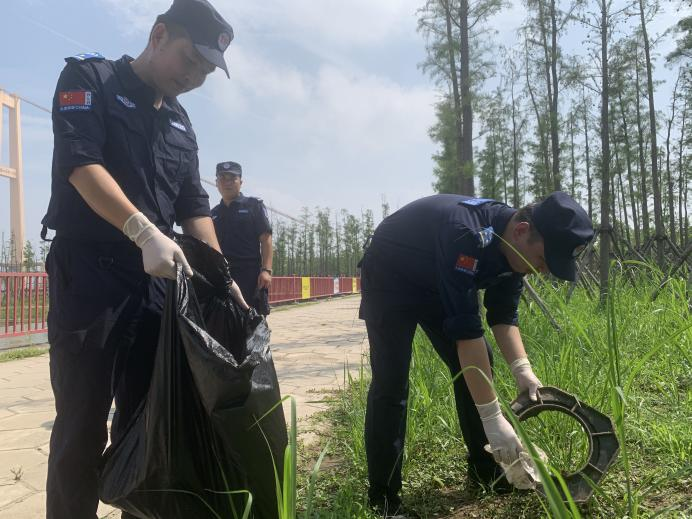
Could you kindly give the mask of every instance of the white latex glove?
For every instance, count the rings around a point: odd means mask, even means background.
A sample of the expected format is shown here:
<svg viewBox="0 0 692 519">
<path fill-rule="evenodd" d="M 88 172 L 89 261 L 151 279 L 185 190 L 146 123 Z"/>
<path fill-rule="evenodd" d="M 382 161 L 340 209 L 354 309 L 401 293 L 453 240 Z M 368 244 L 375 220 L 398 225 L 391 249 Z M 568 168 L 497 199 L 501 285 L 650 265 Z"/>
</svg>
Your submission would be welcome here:
<svg viewBox="0 0 692 519">
<path fill-rule="evenodd" d="M 515 379 L 519 394 L 520 394 L 527 390 L 531 401 L 537 401 L 537 388 L 544 386 L 535 375 L 532 369 L 528 358 L 524 357 L 516 360 L 509 366 Z"/>
<path fill-rule="evenodd" d="M 500 464 L 510 465 L 519 459 L 519 454 L 525 450 L 514 430 L 512 426 L 502 414 L 498 400 L 496 399 L 489 403 L 476 406 L 478 410 L 486 436 L 488 440 L 490 448 L 485 450 L 491 453 L 496 462 Z"/>
<path fill-rule="evenodd" d="M 123 233 L 131 239 L 142 251 L 144 271 L 151 276 L 176 279 L 176 263 L 180 263 L 187 278 L 192 277 L 193 273 L 187 261 L 181 248 L 171 239 L 165 235 L 152 223 L 146 217 L 143 213 L 139 212 L 130 216 L 123 226 Z"/>
<path fill-rule="evenodd" d="M 519 458 L 511 465 L 500 463 L 508 482 L 516 488 L 524 490 L 535 489 L 537 484 L 541 482 L 540 474 L 529 453 L 523 450 L 519 455 Z M 534 445 L 534 449 L 536 450 L 538 455 L 545 464 L 548 460 L 547 455 L 539 448 Z M 492 453 L 488 444 L 485 447 L 486 451 Z"/>
</svg>

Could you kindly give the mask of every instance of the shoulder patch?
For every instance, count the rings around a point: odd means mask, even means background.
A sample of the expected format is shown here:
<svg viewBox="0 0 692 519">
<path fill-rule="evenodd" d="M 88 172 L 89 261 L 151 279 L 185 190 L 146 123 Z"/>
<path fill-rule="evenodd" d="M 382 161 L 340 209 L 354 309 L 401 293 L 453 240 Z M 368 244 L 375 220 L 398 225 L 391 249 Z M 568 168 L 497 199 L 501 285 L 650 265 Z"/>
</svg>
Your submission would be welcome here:
<svg viewBox="0 0 692 519">
<path fill-rule="evenodd" d="M 100 61 L 105 60 L 104 56 L 97 52 L 93 52 L 89 53 L 82 53 L 78 54 L 65 58 L 66 63 L 78 63 L 90 61 Z"/>
<path fill-rule="evenodd" d="M 130 109 L 134 109 L 136 108 L 136 104 L 128 98 L 122 95 L 118 94 L 116 94 L 116 98 L 121 104 Z"/>
<path fill-rule="evenodd" d="M 473 199 L 464 200 L 459 203 L 468 206 L 479 206 L 484 204 L 486 203 L 493 202 L 496 200 L 484 198 L 471 198 Z"/>
<path fill-rule="evenodd" d="M 187 132 L 187 129 L 184 124 L 178 121 L 170 120 L 170 126 L 171 126 L 181 131 L 186 132 Z"/>
<path fill-rule="evenodd" d="M 484 248 L 491 244 L 493 240 L 495 235 L 493 227 L 491 226 L 484 228 L 480 229 L 476 234 L 479 244 L 479 248 Z"/>
<path fill-rule="evenodd" d="M 478 261 L 476 258 L 463 254 L 459 254 L 456 260 L 455 266 L 455 270 L 466 273 L 466 274 L 475 275 L 478 269 Z"/>
<path fill-rule="evenodd" d="M 77 90 L 73 91 L 63 91 L 58 93 L 58 104 L 60 112 L 75 111 L 87 111 L 92 109 L 92 92 L 88 90 Z"/>
</svg>

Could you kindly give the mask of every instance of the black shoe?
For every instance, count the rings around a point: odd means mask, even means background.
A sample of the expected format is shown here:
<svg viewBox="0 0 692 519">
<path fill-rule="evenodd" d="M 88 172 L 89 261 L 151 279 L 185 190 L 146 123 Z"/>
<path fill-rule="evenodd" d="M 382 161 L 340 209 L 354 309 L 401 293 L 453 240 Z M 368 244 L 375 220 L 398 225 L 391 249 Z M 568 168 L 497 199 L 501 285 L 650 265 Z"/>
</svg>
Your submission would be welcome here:
<svg viewBox="0 0 692 519">
<path fill-rule="evenodd" d="M 380 516 L 387 519 L 405 519 L 403 513 L 401 499 L 395 495 L 390 497 L 384 496 L 370 496 L 369 501 L 370 507 Z"/>
<path fill-rule="evenodd" d="M 498 494 L 507 494 L 518 490 L 507 480 L 501 467 L 493 461 L 489 463 L 471 464 L 468 465 L 468 477 L 469 483 L 472 488 L 480 489 L 492 492 Z"/>
</svg>

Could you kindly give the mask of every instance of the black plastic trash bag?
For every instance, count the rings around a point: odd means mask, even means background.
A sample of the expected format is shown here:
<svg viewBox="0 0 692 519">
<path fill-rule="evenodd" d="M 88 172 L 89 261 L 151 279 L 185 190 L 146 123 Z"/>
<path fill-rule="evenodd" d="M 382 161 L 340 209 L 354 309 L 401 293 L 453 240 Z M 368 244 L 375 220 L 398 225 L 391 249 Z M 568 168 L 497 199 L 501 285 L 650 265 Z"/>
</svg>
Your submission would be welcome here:
<svg viewBox="0 0 692 519">
<path fill-rule="evenodd" d="M 124 435 L 105 452 L 98 491 L 101 500 L 144 519 L 171 519 L 240 518 L 251 492 L 253 517 L 263 519 L 278 518 L 276 489 L 283 473 L 283 456 L 288 441 L 278 382 L 269 348 L 269 331 L 266 321 L 253 312 L 244 312 L 231 298 L 227 288 L 230 276 L 227 262 L 222 255 L 194 238 L 179 236 L 178 241 L 196 275 L 188 281 L 179 269 L 177 281 L 169 281 L 156 358 L 148 394 Z"/>
</svg>

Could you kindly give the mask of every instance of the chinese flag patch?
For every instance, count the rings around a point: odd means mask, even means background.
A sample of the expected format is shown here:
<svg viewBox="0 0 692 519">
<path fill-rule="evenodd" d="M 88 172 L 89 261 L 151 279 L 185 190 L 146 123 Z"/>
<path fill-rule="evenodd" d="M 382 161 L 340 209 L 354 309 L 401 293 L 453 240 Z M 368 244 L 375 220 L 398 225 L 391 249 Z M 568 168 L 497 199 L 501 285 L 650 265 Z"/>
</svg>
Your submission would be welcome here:
<svg viewBox="0 0 692 519">
<path fill-rule="evenodd" d="M 464 272 L 469 273 L 474 275 L 477 270 L 478 259 L 462 254 L 460 254 L 456 260 L 455 269 Z"/>
<path fill-rule="evenodd" d="M 92 91 L 79 90 L 81 91 L 67 91 L 59 93 L 59 107 L 60 111 L 85 110 L 90 110 L 92 106 Z"/>
</svg>

